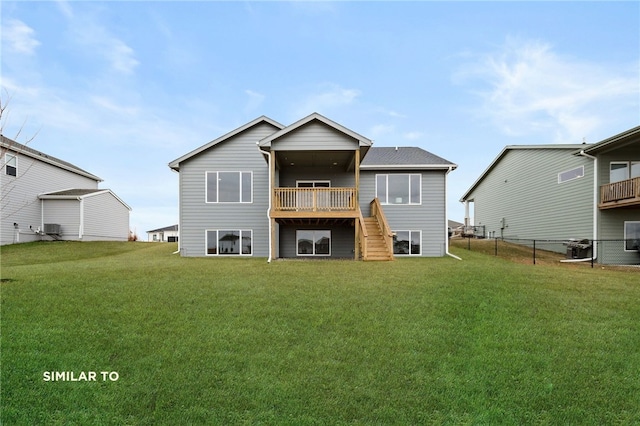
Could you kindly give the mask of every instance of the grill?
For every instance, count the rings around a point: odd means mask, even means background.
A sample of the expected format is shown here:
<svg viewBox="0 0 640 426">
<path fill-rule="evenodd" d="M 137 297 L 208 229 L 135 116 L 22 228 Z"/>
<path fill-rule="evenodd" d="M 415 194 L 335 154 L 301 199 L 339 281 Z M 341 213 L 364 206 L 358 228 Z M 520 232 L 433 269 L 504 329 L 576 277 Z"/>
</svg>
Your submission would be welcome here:
<svg viewBox="0 0 640 426">
<path fill-rule="evenodd" d="M 566 243 L 567 247 L 566 255 L 567 259 L 583 259 L 591 257 L 592 249 L 592 245 L 589 239 L 583 239 L 581 240 L 570 240 Z"/>
</svg>

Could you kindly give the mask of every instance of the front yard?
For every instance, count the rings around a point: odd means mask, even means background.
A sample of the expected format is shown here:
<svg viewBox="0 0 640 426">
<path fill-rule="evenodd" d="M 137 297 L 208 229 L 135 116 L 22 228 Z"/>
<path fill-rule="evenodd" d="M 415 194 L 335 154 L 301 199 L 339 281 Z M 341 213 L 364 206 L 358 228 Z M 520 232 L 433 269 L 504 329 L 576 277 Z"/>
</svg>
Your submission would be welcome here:
<svg viewBox="0 0 640 426">
<path fill-rule="evenodd" d="M 244 259 L 180 258 L 174 244 L 132 243 L 79 243 L 55 242 L 2 247 L 1 292 L 1 424 L 401 424 L 636 424 L 640 422 L 640 273 L 553 265 L 527 265 L 457 248 L 452 251 L 463 258 L 399 259 L 393 262 L 320 261 L 309 262 Z"/>
</svg>

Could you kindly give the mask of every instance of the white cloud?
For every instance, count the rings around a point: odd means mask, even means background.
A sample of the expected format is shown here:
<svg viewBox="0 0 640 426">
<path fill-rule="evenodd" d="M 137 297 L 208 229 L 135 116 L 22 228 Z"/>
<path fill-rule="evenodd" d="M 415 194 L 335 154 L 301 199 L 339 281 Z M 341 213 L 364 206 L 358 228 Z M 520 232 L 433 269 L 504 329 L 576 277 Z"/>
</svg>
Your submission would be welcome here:
<svg viewBox="0 0 640 426">
<path fill-rule="evenodd" d="M 350 105 L 360 96 L 360 91 L 353 89 L 347 89 L 335 84 L 325 84 L 318 93 L 312 95 L 307 98 L 298 109 L 297 118 L 316 112 L 326 114 L 329 110 Z"/>
<path fill-rule="evenodd" d="M 415 131 L 411 132 L 406 132 L 403 136 L 405 139 L 413 141 L 416 140 L 420 139 L 423 135 L 423 133 Z"/>
<path fill-rule="evenodd" d="M 23 22 L 16 19 L 10 19 L 3 23 L 2 27 L 2 36 L 3 48 L 9 50 L 7 51 L 28 55 L 32 55 L 35 53 L 35 49 L 41 44 L 35 37 L 35 31 Z"/>
<path fill-rule="evenodd" d="M 248 100 L 244 110 L 247 113 L 253 112 L 261 106 L 265 98 L 265 95 L 248 89 L 244 93 L 248 96 Z"/>
<path fill-rule="evenodd" d="M 466 70 L 458 73 L 455 77 L 460 83 L 477 78 L 489 88 L 476 92 L 484 102 L 479 115 L 487 117 L 506 134 L 516 136 L 539 132 L 553 133 L 557 142 L 579 142 L 602 122 L 638 97 L 640 89 L 637 73 L 637 64 L 628 67 L 585 62 L 557 54 L 548 43 L 509 39 L 500 51 L 487 54 L 477 59 L 474 63 L 466 64 Z"/>
<path fill-rule="evenodd" d="M 385 136 L 390 135 L 394 132 L 395 126 L 391 125 L 381 124 L 377 124 L 372 127 L 369 131 L 370 136 L 374 141 Z"/>
</svg>

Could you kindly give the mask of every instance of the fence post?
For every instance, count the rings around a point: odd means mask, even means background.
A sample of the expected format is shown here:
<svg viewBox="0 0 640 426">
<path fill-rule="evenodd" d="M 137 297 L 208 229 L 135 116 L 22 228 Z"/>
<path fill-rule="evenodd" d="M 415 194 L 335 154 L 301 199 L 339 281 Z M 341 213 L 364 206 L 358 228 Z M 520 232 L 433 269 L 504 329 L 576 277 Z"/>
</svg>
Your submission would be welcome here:
<svg viewBox="0 0 640 426">
<path fill-rule="evenodd" d="M 495 256 L 498 256 L 498 239 L 495 239 Z"/>
<path fill-rule="evenodd" d="M 468 251 L 470 251 L 470 245 L 471 237 L 468 237 Z"/>
<path fill-rule="evenodd" d="M 592 250 L 591 257 L 591 267 L 593 270 L 594 266 L 594 253 L 596 252 L 595 248 L 596 249 L 595 245 L 597 242 L 596 240 L 592 240 L 591 243 L 591 252 Z"/>
<path fill-rule="evenodd" d="M 534 238 L 533 243 L 533 263 L 535 266 L 536 262 L 536 241 Z"/>
</svg>

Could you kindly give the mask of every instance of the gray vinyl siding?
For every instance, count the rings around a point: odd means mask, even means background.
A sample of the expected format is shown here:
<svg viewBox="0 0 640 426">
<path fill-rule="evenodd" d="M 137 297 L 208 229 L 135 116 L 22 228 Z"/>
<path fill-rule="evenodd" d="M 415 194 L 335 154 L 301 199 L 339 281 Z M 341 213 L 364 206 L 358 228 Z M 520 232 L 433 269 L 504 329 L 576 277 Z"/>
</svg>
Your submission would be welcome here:
<svg viewBox="0 0 640 426">
<path fill-rule="evenodd" d="M 43 204 L 43 212 L 44 224 L 59 224 L 61 227 L 61 233 L 60 237 L 65 240 L 78 240 L 81 220 L 80 213 L 80 200 L 50 200 L 42 200 Z M 44 240 L 53 238 L 51 237 L 43 237 Z"/>
<path fill-rule="evenodd" d="M 606 240 L 622 240 L 624 237 L 624 221 L 640 221 L 640 207 L 636 206 L 634 207 L 607 209 L 599 211 L 598 227 L 599 239 Z M 599 185 L 610 183 L 609 172 L 611 162 L 620 161 L 640 161 L 640 144 L 633 144 L 598 156 L 599 181 Z M 636 264 L 640 263 L 640 256 L 634 252 L 624 252 L 623 242 L 604 242 L 599 245 L 598 254 L 598 259 L 599 263 L 613 264 Z"/>
<path fill-rule="evenodd" d="M 331 231 L 331 258 L 343 258 L 354 259 L 355 237 L 355 232 L 354 227 L 329 225 L 318 225 L 314 226 L 308 225 L 298 225 L 296 226 L 280 226 L 279 236 L 280 244 L 280 257 L 287 258 L 309 258 L 309 256 L 298 256 L 297 251 L 296 230 L 327 230 Z M 310 256 L 313 258 L 322 258 L 327 256 Z"/>
<path fill-rule="evenodd" d="M 355 186 L 355 174 L 353 171 L 349 172 L 338 172 L 333 169 L 318 167 L 300 168 L 302 169 L 287 168 L 279 171 L 279 186 L 284 187 L 295 187 L 297 181 L 303 180 L 308 181 L 329 180 L 331 187 L 351 187 Z"/>
<path fill-rule="evenodd" d="M 206 247 L 205 230 L 248 229 L 253 230 L 253 256 L 267 257 L 269 249 L 268 221 L 267 214 L 269 195 L 269 175 L 268 164 L 256 145 L 257 141 L 268 136 L 279 129 L 263 122 L 231 138 L 220 143 L 180 164 L 180 248 L 183 256 L 205 256 Z M 206 173 L 211 171 L 253 171 L 252 203 L 205 203 Z"/>
<path fill-rule="evenodd" d="M 485 236 L 527 239 L 546 239 L 593 238 L 593 165 L 590 159 L 572 154 L 576 149 L 515 149 L 507 151 L 504 155 L 467 198 L 474 201 L 474 220 L 476 226 L 485 226 Z M 584 166 L 585 177 L 558 184 L 558 174 L 580 166 Z M 504 218 L 504 230 L 500 224 Z"/>
<path fill-rule="evenodd" d="M 360 173 L 360 205 L 364 216 L 370 216 L 370 202 L 375 198 L 375 174 L 399 174 L 416 173 L 421 174 L 421 205 L 382 205 L 383 211 L 392 230 L 399 230 L 422 231 L 421 251 L 423 256 L 428 257 L 444 256 L 446 251 L 445 183 L 446 176 L 444 171 L 409 171 L 366 171 Z"/>
<path fill-rule="evenodd" d="M 0 171 L 1 204 L 0 244 L 10 244 L 15 242 L 15 232 L 13 224 L 18 222 L 21 232 L 19 238 L 19 242 L 37 241 L 41 237 L 30 231 L 29 227 L 36 229 L 42 226 L 41 200 L 37 198 L 39 194 L 71 188 L 78 188 L 93 189 L 98 187 L 98 182 L 93 179 L 71 172 L 22 154 L 17 154 L 17 177 L 7 176 L 4 167 Z M 2 154 L 2 165 L 4 162 L 4 148 Z"/>
<path fill-rule="evenodd" d="M 314 150 L 312 151 L 325 150 L 353 150 L 358 148 L 358 141 L 343 133 L 318 121 L 309 123 L 302 127 L 288 133 L 272 142 L 271 149 L 273 150 L 284 151 L 288 150 L 295 151 Z"/>
<path fill-rule="evenodd" d="M 110 193 L 101 193 L 83 198 L 84 228 L 82 238 L 83 241 L 109 240 L 116 241 L 127 241 L 129 230 L 129 209 L 125 206 Z"/>
</svg>

